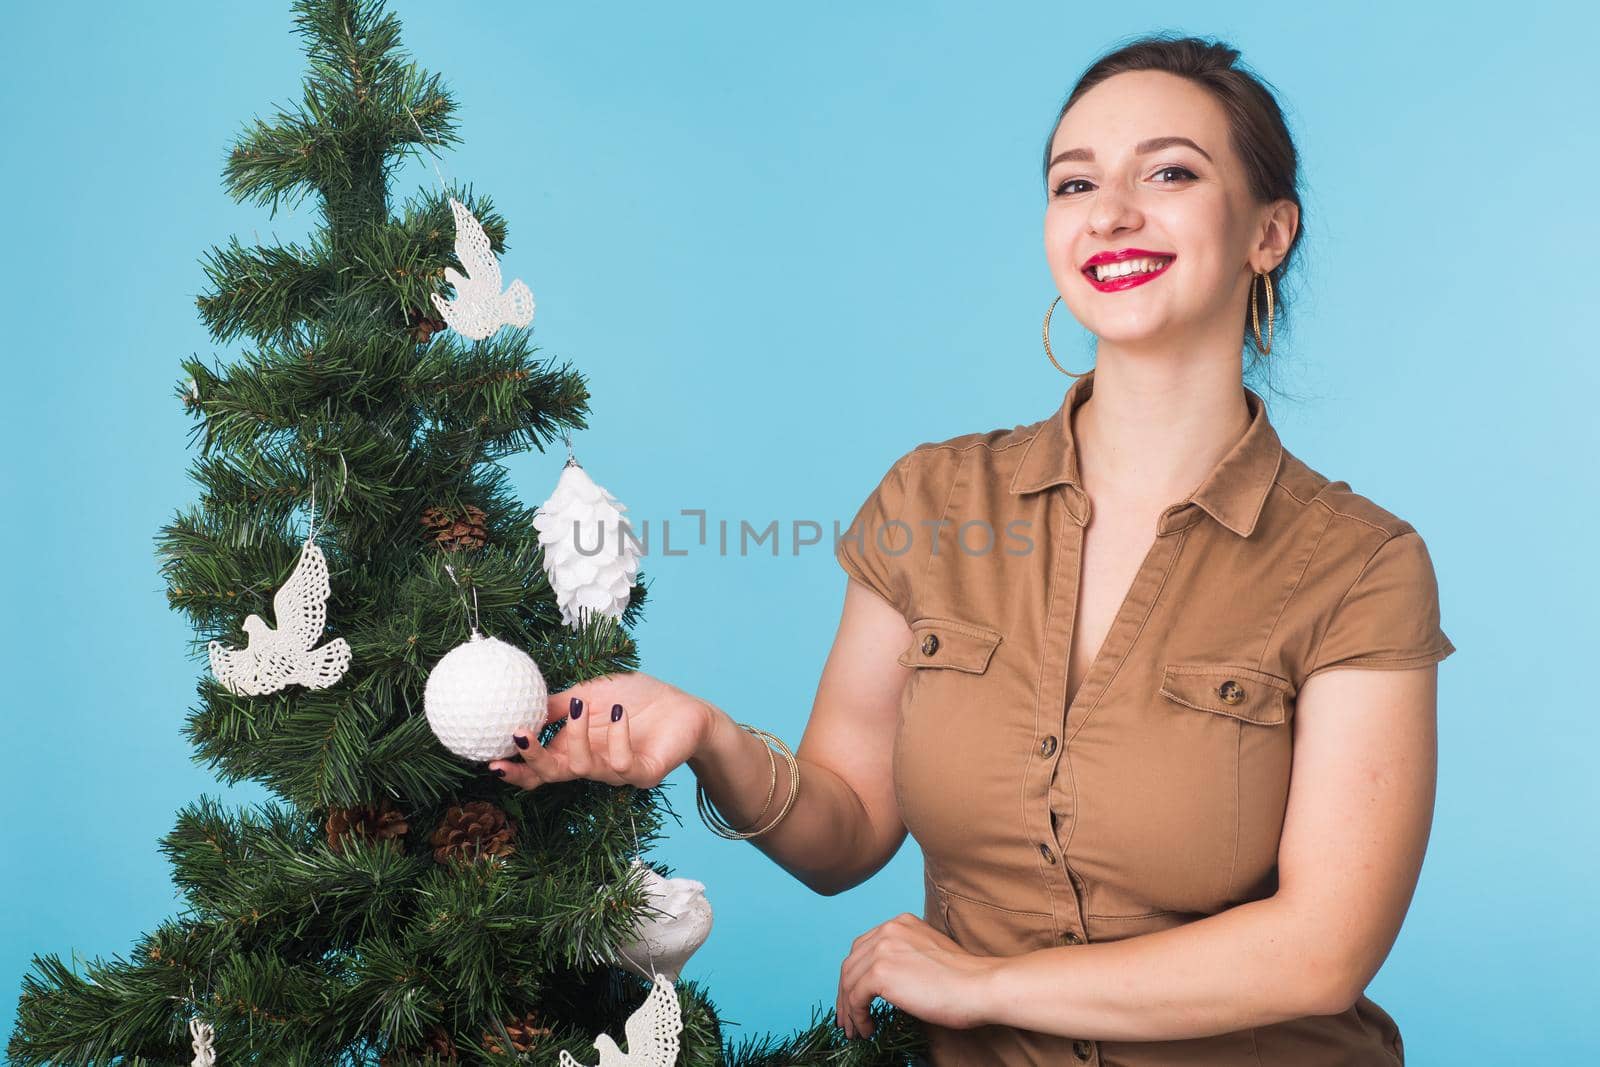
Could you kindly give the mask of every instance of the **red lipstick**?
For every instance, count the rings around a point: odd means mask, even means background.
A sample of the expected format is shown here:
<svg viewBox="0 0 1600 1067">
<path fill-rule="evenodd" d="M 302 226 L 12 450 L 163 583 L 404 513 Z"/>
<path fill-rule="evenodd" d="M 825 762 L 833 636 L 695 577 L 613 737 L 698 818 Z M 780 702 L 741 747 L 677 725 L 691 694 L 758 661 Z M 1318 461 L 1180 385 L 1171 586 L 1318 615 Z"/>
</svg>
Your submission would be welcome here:
<svg viewBox="0 0 1600 1067">
<path fill-rule="evenodd" d="M 1116 292 L 1143 284 L 1163 274 L 1175 259 L 1175 254 L 1133 248 L 1127 248 L 1114 251 L 1097 252 L 1082 264 L 1080 271 L 1093 287 L 1102 292 Z M 1096 276 L 1093 268 L 1099 265 L 1141 258 L 1152 258 L 1164 261 L 1153 271 L 1137 272 L 1102 282 Z"/>
</svg>

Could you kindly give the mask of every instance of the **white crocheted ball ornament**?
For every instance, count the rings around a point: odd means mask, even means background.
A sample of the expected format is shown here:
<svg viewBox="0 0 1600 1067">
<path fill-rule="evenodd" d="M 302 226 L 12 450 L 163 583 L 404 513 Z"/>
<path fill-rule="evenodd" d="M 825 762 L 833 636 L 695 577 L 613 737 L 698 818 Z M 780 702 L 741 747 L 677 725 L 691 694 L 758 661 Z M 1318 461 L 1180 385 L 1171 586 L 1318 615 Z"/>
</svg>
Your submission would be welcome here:
<svg viewBox="0 0 1600 1067">
<path fill-rule="evenodd" d="M 644 879 L 650 908 L 663 914 L 646 916 L 635 928 L 633 941 L 619 947 L 620 965 L 648 980 L 657 971 L 676 983 L 689 958 L 707 939 L 712 927 L 712 911 L 702 882 L 686 878 L 665 878 L 636 858 L 632 866 L 645 869 Z"/>
<path fill-rule="evenodd" d="M 535 735 L 547 720 L 548 689 L 537 664 L 527 653 L 499 639 L 474 633 L 470 640 L 454 648 L 437 663 L 426 680 L 424 695 L 425 714 L 432 730 L 444 746 L 465 759 L 481 762 L 507 758 L 519 751 L 512 739 L 513 732 Z"/>
<path fill-rule="evenodd" d="M 613 495 L 593 481 L 575 459 L 569 459 L 550 498 L 538 508 L 531 524 L 538 530 L 546 574 L 561 611 L 563 624 L 578 629 L 595 613 L 618 619 L 629 601 L 637 575 L 640 546 L 622 512 L 627 509 Z"/>
</svg>

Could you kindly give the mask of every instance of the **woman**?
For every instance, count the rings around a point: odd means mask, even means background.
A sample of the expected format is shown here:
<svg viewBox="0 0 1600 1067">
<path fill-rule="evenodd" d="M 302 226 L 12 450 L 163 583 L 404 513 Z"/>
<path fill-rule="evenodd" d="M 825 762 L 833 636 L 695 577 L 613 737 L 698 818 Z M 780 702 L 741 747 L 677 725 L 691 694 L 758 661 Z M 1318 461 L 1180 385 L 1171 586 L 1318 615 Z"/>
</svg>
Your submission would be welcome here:
<svg viewBox="0 0 1600 1067">
<path fill-rule="evenodd" d="M 1220 43 L 1156 37 L 1133 43 L 1094 64 L 1067 99 L 1046 147 L 1045 253 L 1062 301 L 1097 339 L 1095 371 L 1078 376 L 1055 413 L 1036 424 L 922 444 L 899 458 L 866 501 L 836 553 L 852 580 L 798 756 L 779 762 L 760 736 L 708 703 L 641 673 L 587 682 L 551 700 L 572 721 L 548 744 L 492 769 L 524 787 L 576 776 L 649 787 L 686 760 L 721 817 L 818 893 L 840 893 L 873 875 L 912 833 L 925 853 L 925 916 L 901 915 L 861 935 L 842 964 L 837 1012 L 847 1035 L 865 1034 L 874 995 L 925 1019 L 935 1067 L 969 1064 L 1399 1064 L 1404 1054 L 1395 1022 L 1362 992 L 1391 947 L 1412 895 L 1428 837 L 1434 789 L 1436 664 L 1454 649 L 1440 627 L 1434 574 L 1425 545 L 1411 525 L 1287 453 L 1242 375 L 1242 348 L 1266 357 L 1283 301 L 1274 294 L 1302 233 L 1295 151 L 1274 98 Z"/>
</svg>

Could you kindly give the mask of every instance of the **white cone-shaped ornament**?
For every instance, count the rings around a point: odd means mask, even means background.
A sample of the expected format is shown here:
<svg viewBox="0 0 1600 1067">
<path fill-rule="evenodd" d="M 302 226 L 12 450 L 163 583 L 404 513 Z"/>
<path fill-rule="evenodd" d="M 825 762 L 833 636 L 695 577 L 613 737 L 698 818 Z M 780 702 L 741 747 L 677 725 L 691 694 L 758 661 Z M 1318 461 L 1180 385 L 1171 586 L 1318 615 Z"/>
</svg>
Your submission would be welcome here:
<svg viewBox="0 0 1600 1067">
<path fill-rule="evenodd" d="M 589 617 L 596 614 L 619 618 L 629 601 L 638 572 L 639 544 L 622 512 L 627 509 L 614 496 L 593 481 L 575 459 L 569 457 L 553 494 L 536 512 L 532 521 L 539 534 L 545 570 L 560 607 L 563 623 L 574 629 L 581 628 Z"/>
<path fill-rule="evenodd" d="M 644 869 L 649 906 L 664 914 L 646 916 L 635 930 L 635 939 L 619 948 L 621 958 L 614 962 L 648 980 L 653 978 L 652 968 L 676 983 L 689 958 L 708 938 L 712 925 L 712 911 L 702 882 L 685 878 L 665 878 L 636 857 L 632 866 Z"/>
<path fill-rule="evenodd" d="M 547 720 L 548 689 L 537 664 L 527 653 L 503 641 L 474 632 L 469 641 L 454 648 L 439 661 L 427 677 L 424 695 L 425 714 L 432 730 L 444 746 L 465 759 L 481 762 L 508 758 L 518 751 L 512 739 L 513 732 L 535 735 Z"/>
</svg>

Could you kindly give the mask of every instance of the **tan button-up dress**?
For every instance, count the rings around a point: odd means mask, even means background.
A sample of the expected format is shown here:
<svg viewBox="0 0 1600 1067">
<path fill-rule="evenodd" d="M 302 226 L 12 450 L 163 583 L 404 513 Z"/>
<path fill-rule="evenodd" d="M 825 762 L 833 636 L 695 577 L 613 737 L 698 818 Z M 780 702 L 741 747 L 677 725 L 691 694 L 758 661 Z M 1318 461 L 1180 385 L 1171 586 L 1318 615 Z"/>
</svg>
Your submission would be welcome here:
<svg viewBox="0 0 1600 1067">
<path fill-rule="evenodd" d="M 1090 501 L 1080 484 L 1069 414 L 1093 389 L 1093 374 L 1074 381 L 1057 413 L 1035 424 L 919 445 L 894 463 L 835 546 L 842 567 L 902 611 L 914 634 L 899 661 L 910 668 L 894 739 L 893 772 L 902 818 L 925 857 L 925 919 L 971 952 L 1004 956 L 1055 946 L 1129 938 L 1191 921 L 1273 893 L 1289 786 L 1295 694 L 1313 672 L 1340 666 L 1399 668 L 1438 662 L 1455 649 L 1440 627 L 1435 573 L 1422 539 L 1410 524 L 1306 466 L 1283 448 L 1257 392 L 1246 389 L 1251 426 L 1190 496 L 1163 511 L 1154 538 L 1099 653 L 1067 706 L 1067 666 Z M 1392 1017 L 1364 995 L 1349 1011 L 1190 1040 L 1140 1042 L 1087 1040 L 995 1025 L 967 1029 L 927 1027 L 933 1067 L 1088 1064 L 1109 1067 L 1403 1064 L 1402 1040 Z"/>
</svg>

